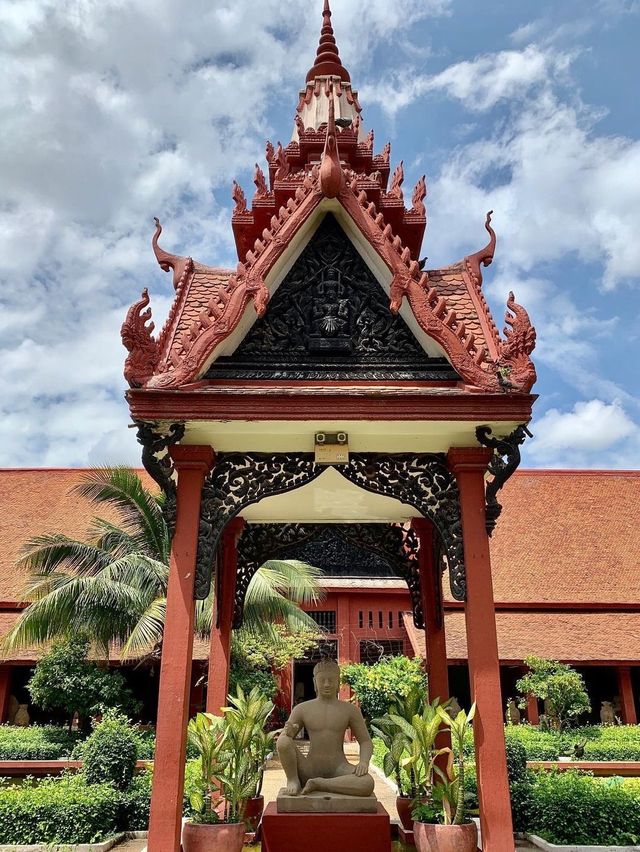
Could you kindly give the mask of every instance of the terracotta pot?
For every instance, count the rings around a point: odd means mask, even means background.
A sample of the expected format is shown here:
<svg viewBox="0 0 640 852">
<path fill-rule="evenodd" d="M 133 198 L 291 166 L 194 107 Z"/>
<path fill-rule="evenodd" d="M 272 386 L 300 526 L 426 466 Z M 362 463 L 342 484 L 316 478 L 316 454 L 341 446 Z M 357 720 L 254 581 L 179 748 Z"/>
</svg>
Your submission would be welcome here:
<svg viewBox="0 0 640 852">
<path fill-rule="evenodd" d="M 264 795 L 247 800 L 245 812 L 245 822 L 247 832 L 256 832 L 264 809 Z"/>
<path fill-rule="evenodd" d="M 418 852 L 476 852 L 478 836 L 475 822 L 466 823 L 461 825 L 445 825 L 416 822 L 413 824 L 414 840 Z"/>
<path fill-rule="evenodd" d="M 396 799 L 396 807 L 400 821 L 404 829 L 408 831 L 412 830 L 413 824 L 412 812 L 413 806 L 413 800 L 410 798 L 399 796 Z"/>
<path fill-rule="evenodd" d="M 242 852 L 244 842 L 245 828 L 244 823 L 199 824 L 188 822 L 183 825 L 182 838 L 183 852 Z"/>
</svg>

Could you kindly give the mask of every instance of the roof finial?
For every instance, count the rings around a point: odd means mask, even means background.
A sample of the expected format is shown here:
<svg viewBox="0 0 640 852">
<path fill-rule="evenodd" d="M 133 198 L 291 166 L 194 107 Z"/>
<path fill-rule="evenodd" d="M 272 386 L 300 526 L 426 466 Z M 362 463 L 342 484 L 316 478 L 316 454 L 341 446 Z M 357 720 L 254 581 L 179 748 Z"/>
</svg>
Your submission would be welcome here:
<svg viewBox="0 0 640 852">
<path fill-rule="evenodd" d="M 320 188 L 324 196 L 328 198 L 334 198 L 339 195 L 344 177 L 338 150 L 333 84 L 331 84 L 329 91 L 329 113 L 326 134 L 325 146 L 319 173 Z"/>
<path fill-rule="evenodd" d="M 306 78 L 308 82 L 319 76 L 335 76 L 346 82 L 350 82 L 350 75 L 341 62 L 331 22 L 331 14 L 329 0 L 324 0 L 323 15 L 323 22 L 314 66 L 309 71 Z"/>
</svg>

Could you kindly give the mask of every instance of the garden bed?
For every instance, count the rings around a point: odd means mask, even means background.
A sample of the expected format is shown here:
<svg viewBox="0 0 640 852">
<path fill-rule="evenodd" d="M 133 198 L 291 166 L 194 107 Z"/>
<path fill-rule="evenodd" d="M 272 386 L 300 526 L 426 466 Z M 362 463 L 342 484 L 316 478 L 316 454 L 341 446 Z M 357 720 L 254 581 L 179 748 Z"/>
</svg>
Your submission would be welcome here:
<svg viewBox="0 0 640 852">
<path fill-rule="evenodd" d="M 147 837 L 147 832 L 122 832 L 107 839 L 102 842 L 96 843 L 70 845 L 66 844 L 57 845 L 43 844 L 19 845 L 0 845 L 0 852 L 107 852 L 124 840 L 133 839 L 141 839 Z"/>
<path fill-rule="evenodd" d="M 547 852 L 637 852 L 639 845 L 623 846 L 580 845 L 560 845 L 551 843 L 541 838 L 534 834 L 525 834 L 526 839 L 535 846 Z"/>
</svg>

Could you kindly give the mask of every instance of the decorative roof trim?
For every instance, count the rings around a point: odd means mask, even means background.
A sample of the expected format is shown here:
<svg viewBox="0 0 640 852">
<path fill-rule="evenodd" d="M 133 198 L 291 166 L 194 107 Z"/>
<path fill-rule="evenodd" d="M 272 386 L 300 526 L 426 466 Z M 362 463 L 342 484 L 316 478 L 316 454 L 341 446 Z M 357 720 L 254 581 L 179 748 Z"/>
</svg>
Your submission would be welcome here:
<svg viewBox="0 0 640 852">
<path fill-rule="evenodd" d="M 188 272 L 188 268 L 193 268 L 193 262 L 191 258 L 179 256 L 169 253 L 162 249 L 158 244 L 158 239 L 162 232 L 162 227 L 158 218 L 154 217 L 156 227 L 154 235 L 152 239 L 152 247 L 158 263 L 163 271 L 168 272 L 171 268 L 173 271 L 173 286 L 177 291 L 181 280 Z"/>
<path fill-rule="evenodd" d="M 309 71 L 306 78 L 307 82 L 312 81 L 317 77 L 328 76 L 335 76 L 346 82 L 350 82 L 350 75 L 341 62 L 331 22 L 331 14 L 329 0 L 324 0 L 323 14 L 323 20 L 317 52 L 314 65 Z"/>
<path fill-rule="evenodd" d="M 493 212 L 492 210 L 486 213 L 485 227 L 490 236 L 489 243 L 481 250 L 465 258 L 465 262 L 468 270 L 478 288 L 482 285 L 482 273 L 480 267 L 481 263 L 484 267 L 488 267 L 492 262 L 494 257 L 496 245 L 496 235 L 490 223 Z"/>
<path fill-rule="evenodd" d="M 335 108 L 333 94 L 333 84 L 329 91 L 329 114 L 326 132 L 325 146 L 319 172 L 319 178 L 320 190 L 326 198 L 335 198 L 340 192 L 344 179 L 344 175 L 341 164 L 338 149 L 337 132 L 335 120 Z"/>
</svg>

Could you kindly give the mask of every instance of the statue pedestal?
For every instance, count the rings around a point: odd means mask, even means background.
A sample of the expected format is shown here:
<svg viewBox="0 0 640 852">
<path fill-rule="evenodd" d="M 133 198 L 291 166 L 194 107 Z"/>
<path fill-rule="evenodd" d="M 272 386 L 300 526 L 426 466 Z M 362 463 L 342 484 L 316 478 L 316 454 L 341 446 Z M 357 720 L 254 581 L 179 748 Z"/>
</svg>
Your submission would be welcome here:
<svg viewBox="0 0 640 852">
<path fill-rule="evenodd" d="M 275 802 L 270 802 L 264 812 L 262 822 L 262 852 L 325 852 L 332 849 L 353 852 L 391 852 L 390 817 L 382 805 L 378 803 L 375 813 L 279 813 Z"/>
<path fill-rule="evenodd" d="M 276 799 L 277 813 L 333 813 L 342 814 L 377 813 L 378 800 L 374 795 L 366 796 L 355 796 L 318 791 L 301 796 L 288 795 L 285 788 L 281 788 Z"/>
</svg>

